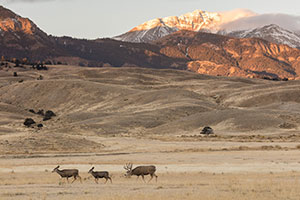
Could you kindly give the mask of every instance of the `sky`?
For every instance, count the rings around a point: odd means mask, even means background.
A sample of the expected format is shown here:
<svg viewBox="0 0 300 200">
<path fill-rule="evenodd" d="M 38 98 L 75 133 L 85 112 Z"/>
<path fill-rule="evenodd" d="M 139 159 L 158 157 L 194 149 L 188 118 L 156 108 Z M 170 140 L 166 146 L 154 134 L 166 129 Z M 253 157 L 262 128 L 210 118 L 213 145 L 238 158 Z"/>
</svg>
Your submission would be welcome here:
<svg viewBox="0 0 300 200">
<path fill-rule="evenodd" d="M 248 1 L 244 0 L 107 0 L 16 0 L 0 0 L 0 4 L 7 8 L 24 17 L 28 17 L 44 31 L 49 34 L 57 36 L 70 36 L 80 38 L 92 39 L 110 37 L 122 34 L 128 31 L 134 27 L 152 19 L 160 17 L 174 16 L 178 16 L 198 9 L 213 12 L 228 11 L 240 8 L 248 9 L 259 14 L 274 13 L 281 13 L 300 17 L 300 0 L 286 0 L 282 1 L 276 0 L 252 0 Z"/>
</svg>

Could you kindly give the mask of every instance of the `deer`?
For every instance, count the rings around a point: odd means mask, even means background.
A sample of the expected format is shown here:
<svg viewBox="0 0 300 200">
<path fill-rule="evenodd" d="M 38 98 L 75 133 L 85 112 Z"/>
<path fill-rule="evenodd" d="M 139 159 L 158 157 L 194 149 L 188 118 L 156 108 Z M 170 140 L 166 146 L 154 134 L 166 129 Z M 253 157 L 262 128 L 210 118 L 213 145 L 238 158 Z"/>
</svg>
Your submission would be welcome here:
<svg viewBox="0 0 300 200">
<path fill-rule="evenodd" d="M 82 183 L 81 177 L 79 175 L 79 170 L 77 169 L 66 169 L 60 170 L 59 168 L 60 166 L 58 165 L 57 167 L 53 169 L 52 173 L 55 172 L 56 172 L 61 176 L 61 180 L 62 178 L 66 178 L 68 183 L 69 183 L 69 182 L 68 178 L 73 177 L 74 177 L 74 180 L 70 183 L 73 183 L 78 177 L 81 183 Z"/>
<path fill-rule="evenodd" d="M 98 185 L 98 179 L 100 178 L 104 178 L 106 179 L 105 183 L 105 185 L 108 180 L 109 179 L 112 184 L 112 180 L 110 176 L 109 177 L 109 172 L 105 171 L 93 171 L 94 169 L 94 167 L 93 167 L 87 172 L 93 175 L 92 176 L 95 178 L 95 181 Z"/>
<path fill-rule="evenodd" d="M 156 168 L 154 165 L 146 166 L 138 166 L 133 169 L 132 170 L 133 164 L 131 163 L 127 163 L 129 164 L 124 165 L 124 169 L 128 171 L 126 172 L 125 176 L 127 177 L 131 177 L 132 175 L 136 175 L 138 179 L 140 175 L 145 183 L 144 176 L 146 175 L 150 175 L 151 177 L 149 181 L 147 182 L 149 182 L 153 179 L 153 175 L 156 179 L 156 183 L 157 181 L 158 176 L 155 174 Z"/>
</svg>

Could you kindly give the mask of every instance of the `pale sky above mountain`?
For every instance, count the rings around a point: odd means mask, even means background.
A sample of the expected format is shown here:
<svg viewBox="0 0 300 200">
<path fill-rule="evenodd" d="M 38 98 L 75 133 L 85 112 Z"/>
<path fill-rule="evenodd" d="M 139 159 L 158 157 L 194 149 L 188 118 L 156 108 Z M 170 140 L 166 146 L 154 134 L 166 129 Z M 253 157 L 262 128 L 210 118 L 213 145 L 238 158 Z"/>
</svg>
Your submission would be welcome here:
<svg viewBox="0 0 300 200">
<path fill-rule="evenodd" d="M 141 0 L 108 0 L 110 1 L 102 0 L 0 0 L 0 4 L 24 17 L 28 17 L 38 25 L 41 29 L 49 34 L 60 36 L 64 35 L 81 38 L 98 38 L 115 36 L 128 31 L 136 26 L 154 18 L 178 15 L 177 16 L 199 9 L 211 12 L 227 11 L 239 8 L 248 9 L 258 14 L 275 13 L 281 13 L 289 15 L 293 18 L 300 20 L 300 0 L 294 0 L 277 1 L 271 0 L 253 0 L 249 1 L 233 0 Z"/>
</svg>

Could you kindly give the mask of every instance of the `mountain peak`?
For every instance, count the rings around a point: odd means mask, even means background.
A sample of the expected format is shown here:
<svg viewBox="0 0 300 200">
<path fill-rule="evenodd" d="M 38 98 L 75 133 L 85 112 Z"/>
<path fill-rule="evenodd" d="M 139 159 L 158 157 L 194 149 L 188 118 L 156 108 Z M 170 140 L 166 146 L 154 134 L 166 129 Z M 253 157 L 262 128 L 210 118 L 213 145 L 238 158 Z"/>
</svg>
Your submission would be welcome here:
<svg viewBox="0 0 300 200">
<path fill-rule="evenodd" d="M 268 25 L 267 25 L 253 29 L 254 30 L 264 30 L 268 31 L 266 30 L 271 31 L 275 31 L 282 30 L 289 31 L 285 29 L 276 24 L 270 24 Z M 291 32 L 290 30 L 289 32 Z"/>
<path fill-rule="evenodd" d="M 136 31 L 149 30 L 155 28 L 159 26 L 162 27 L 166 27 L 181 30 L 200 31 L 200 29 L 202 29 L 209 28 L 211 24 L 216 23 L 220 21 L 220 16 L 218 13 L 208 12 L 200 10 L 195 10 L 192 12 L 188 13 L 178 16 L 171 16 L 163 18 L 157 18 L 146 22 L 130 30 L 130 32 Z"/>
<path fill-rule="evenodd" d="M 264 26 L 248 30 L 236 31 L 232 32 L 228 34 L 227 35 L 240 38 L 252 38 L 256 37 L 257 38 L 261 38 L 270 42 L 280 44 L 284 44 L 294 48 L 299 48 L 300 46 L 300 36 L 296 33 L 285 29 L 276 24 L 270 24 Z"/>
<path fill-rule="evenodd" d="M 263 26 L 265 28 L 281 28 L 279 25 L 275 24 L 271 24 Z"/>
<path fill-rule="evenodd" d="M 154 40 L 158 39 L 179 30 L 185 30 L 198 32 L 200 31 L 209 32 L 213 32 L 215 33 L 220 30 L 221 24 L 230 22 L 230 21 L 245 17 L 252 16 L 256 14 L 248 10 L 242 9 L 224 12 L 209 12 L 198 9 L 188 13 L 178 16 L 171 16 L 163 18 L 157 18 L 146 22 L 132 29 L 128 32 L 119 36 L 114 37 L 114 39 L 131 42 L 150 42 Z"/>
<path fill-rule="evenodd" d="M 9 18 L 15 18 L 17 15 L 15 13 L 8 9 L 0 5 L 0 20 L 3 20 Z"/>
</svg>

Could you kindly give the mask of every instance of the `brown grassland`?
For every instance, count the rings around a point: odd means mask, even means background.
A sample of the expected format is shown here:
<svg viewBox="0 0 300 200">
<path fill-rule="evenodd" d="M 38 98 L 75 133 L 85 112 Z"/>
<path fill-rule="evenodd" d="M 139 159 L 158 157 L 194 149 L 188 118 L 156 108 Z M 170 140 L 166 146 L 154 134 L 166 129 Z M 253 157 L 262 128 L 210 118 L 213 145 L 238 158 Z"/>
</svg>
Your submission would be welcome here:
<svg viewBox="0 0 300 200">
<path fill-rule="evenodd" d="M 172 173 L 160 174 L 158 183 L 144 183 L 140 180 L 132 179 L 128 180 L 119 176 L 120 174 L 114 174 L 114 180 L 113 184 L 96 184 L 91 179 L 85 180 L 83 184 L 75 182 L 71 185 L 65 183 L 57 184 L 57 177 L 47 172 L 41 172 L 39 173 L 1 174 L 1 199 L 100 199 L 109 199 L 111 200 L 120 199 L 203 199 L 216 200 L 221 198 L 226 200 L 235 199 L 299 199 L 299 173 L 292 173 L 260 174 L 255 173 L 229 174 L 191 173 Z M 38 179 L 42 176 L 42 180 Z"/>
</svg>

